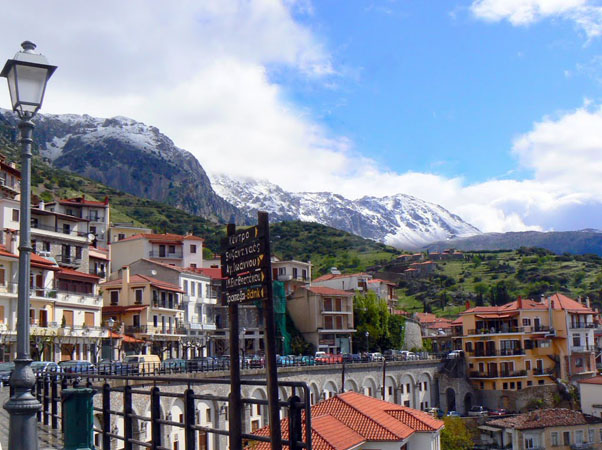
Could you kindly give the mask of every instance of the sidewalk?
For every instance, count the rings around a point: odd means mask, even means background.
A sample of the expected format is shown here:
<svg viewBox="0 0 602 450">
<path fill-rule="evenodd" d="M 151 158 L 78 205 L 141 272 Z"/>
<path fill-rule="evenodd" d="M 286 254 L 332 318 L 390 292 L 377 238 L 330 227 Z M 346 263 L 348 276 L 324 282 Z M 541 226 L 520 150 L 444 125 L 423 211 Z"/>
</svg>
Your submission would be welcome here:
<svg viewBox="0 0 602 450">
<path fill-rule="evenodd" d="M 63 447 L 62 440 L 62 435 L 60 430 L 52 430 L 48 427 L 43 425 L 39 425 L 38 430 L 39 450 L 49 450 L 60 449 Z M 9 426 L 9 416 L 6 410 L 2 407 L 9 397 L 9 390 L 8 386 L 0 387 L 0 443 L 2 450 L 9 450 L 8 444 Z"/>
</svg>

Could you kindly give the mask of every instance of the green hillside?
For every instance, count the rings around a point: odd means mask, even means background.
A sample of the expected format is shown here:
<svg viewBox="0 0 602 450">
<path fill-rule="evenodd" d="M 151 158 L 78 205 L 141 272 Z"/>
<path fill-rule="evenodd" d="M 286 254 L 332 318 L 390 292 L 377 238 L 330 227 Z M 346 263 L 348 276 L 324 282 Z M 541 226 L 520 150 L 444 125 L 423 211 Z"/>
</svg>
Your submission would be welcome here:
<svg viewBox="0 0 602 450">
<path fill-rule="evenodd" d="M 544 249 L 523 248 L 514 251 L 467 252 L 463 261 L 438 261 L 435 273 L 429 278 L 401 281 L 398 292 L 400 299 L 400 307 L 413 312 L 427 310 L 445 316 L 452 316 L 463 310 L 467 301 L 474 305 L 499 305 L 516 299 L 519 295 L 526 298 L 537 298 L 557 292 L 564 293 L 573 298 L 589 296 L 593 306 L 602 308 L 602 258 L 596 255 L 557 255 Z"/>
</svg>

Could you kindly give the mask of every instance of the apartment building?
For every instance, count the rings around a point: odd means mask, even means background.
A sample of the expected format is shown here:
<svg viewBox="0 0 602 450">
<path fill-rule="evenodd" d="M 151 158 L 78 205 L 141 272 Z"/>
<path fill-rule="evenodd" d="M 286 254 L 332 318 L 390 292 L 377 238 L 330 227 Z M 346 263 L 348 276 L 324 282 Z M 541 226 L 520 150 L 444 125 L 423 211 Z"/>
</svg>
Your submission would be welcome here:
<svg viewBox="0 0 602 450">
<path fill-rule="evenodd" d="M 374 279 L 374 278 L 367 281 L 367 286 L 368 290 L 375 292 L 378 298 L 382 299 L 386 301 L 390 314 L 397 308 L 398 298 L 395 291 L 397 284 L 393 282 L 381 279 Z"/>
<path fill-rule="evenodd" d="M 271 259 L 272 275 L 272 279 L 275 281 L 282 281 L 285 286 L 285 291 L 287 295 L 291 293 L 299 286 L 303 286 L 311 283 L 312 267 L 310 262 L 304 262 L 293 260 L 281 260 L 274 256 Z"/>
<path fill-rule="evenodd" d="M 330 273 L 319 277 L 312 281 L 312 285 L 317 286 L 322 286 L 345 291 L 359 291 L 363 293 L 368 292 L 368 281 L 372 279 L 372 275 L 365 273 L 343 274 L 335 268 L 332 268 Z"/>
<path fill-rule="evenodd" d="M 125 239 L 139 234 L 151 234 L 152 230 L 150 228 L 140 227 L 131 222 L 124 222 L 120 223 L 110 223 L 108 234 L 108 243 L 110 243 Z"/>
<path fill-rule="evenodd" d="M 168 233 L 162 234 L 150 234 L 142 233 L 111 242 L 111 259 L 113 270 L 117 270 L 141 259 L 148 259 L 181 267 L 199 268 L 203 267 L 203 239 L 192 235 L 180 235 Z"/>
<path fill-rule="evenodd" d="M 596 369 L 594 355 L 594 333 L 596 312 L 587 305 L 561 294 L 556 294 L 538 301 L 520 298 L 502 306 L 472 307 L 460 314 L 462 335 L 453 338 L 461 340 L 461 348 L 465 350 L 469 376 L 474 388 L 479 390 L 484 403 L 491 408 L 503 407 L 510 409 L 520 409 L 528 399 L 528 395 L 521 395 L 520 390 L 536 387 L 555 386 L 555 378 L 573 381 L 592 376 Z M 453 327 L 458 330 L 460 325 L 454 322 Z"/>
<path fill-rule="evenodd" d="M 158 355 L 162 358 L 178 357 L 183 354 L 180 341 L 188 334 L 183 322 L 184 316 L 182 297 L 185 293 L 179 285 L 160 280 L 151 276 L 139 274 L 130 276 L 130 268 L 126 266 L 119 271 L 116 278 L 101 284 L 103 300 L 102 316 L 105 323 L 110 317 L 117 323 L 114 328 L 136 339 L 145 341 L 146 352 Z"/>
<path fill-rule="evenodd" d="M 186 335 L 181 340 L 183 357 L 190 358 L 200 356 L 209 356 L 209 341 L 216 330 L 215 317 L 215 307 L 217 303 L 217 294 L 211 284 L 211 277 L 200 269 L 193 269 L 174 266 L 146 259 L 142 259 L 129 265 L 131 275 L 150 275 L 157 279 L 179 286 L 183 292 L 182 297 L 183 325 L 186 329 Z"/>
<path fill-rule="evenodd" d="M 108 233 L 110 221 L 110 216 L 109 199 L 105 196 L 104 201 L 97 201 L 86 199 L 85 194 L 80 197 L 70 198 L 48 203 L 45 208 L 49 211 L 88 220 L 88 228 L 87 232 L 91 235 L 91 245 L 95 247 L 107 248 L 108 244 Z"/>
<path fill-rule="evenodd" d="M 287 309 L 298 330 L 302 333 L 305 340 L 314 345 L 317 350 L 333 353 L 350 353 L 352 336 L 356 332 L 354 328 L 353 305 L 353 292 L 321 286 L 299 287 L 287 300 Z"/>
</svg>

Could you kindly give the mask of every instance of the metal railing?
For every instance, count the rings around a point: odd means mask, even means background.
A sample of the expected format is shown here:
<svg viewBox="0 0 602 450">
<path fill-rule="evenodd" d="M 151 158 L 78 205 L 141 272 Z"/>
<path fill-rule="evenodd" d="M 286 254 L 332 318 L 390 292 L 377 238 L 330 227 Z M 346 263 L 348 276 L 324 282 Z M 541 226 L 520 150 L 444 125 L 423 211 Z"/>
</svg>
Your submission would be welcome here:
<svg viewBox="0 0 602 450">
<path fill-rule="evenodd" d="M 597 327 L 597 325 L 593 323 L 571 323 L 570 326 L 571 329 L 583 329 L 587 328 L 588 329 Z"/>
<path fill-rule="evenodd" d="M 55 232 L 58 233 L 82 237 L 86 237 L 88 234 L 87 232 L 83 232 L 70 229 L 68 230 L 53 226 L 43 225 L 34 221 L 32 221 L 31 225 L 32 231 L 35 229 Z"/>
<path fill-rule="evenodd" d="M 138 326 L 126 325 L 125 330 L 126 333 L 137 333 L 156 334 L 179 335 L 183 335 L 187 334 L 186 327 L 177 326 L 162 326 L 142 325 Z"/>
<path fill-rule="evenodd" d="M 168 252 L 150 251 L 149 252 L 149 257 L 152 258 L 179 258 L 179 259 L 183 258 L 183 253 L 181 252 L 176 252 L 172 253 Z"/>
<path fill-rule="evenodd" d="M 527 370 L 520 370 L 518 371 L 510 371 L 488 372 L 481 372 L 471 371 L 468 375 L 472 378 L 507 378 L 522 377 L 527 376 Z"/>
<path fill-rule="evenodd" d="M 173 300 L 170 302 L 167 300 L 153 299 L 152 302 L 152 306 L 155 308 L 164 308 L 169 309 L 184 310 L 184 305 L 181 303 Z M 141 301 L 140 303 L 136 303 L 138 304 L 142 304 Z"/>
<path fill-rule="evenodd" d="M 74 374 L 39 374 L 33 392 L 42 406 L 37 415 L 38 421 L 56 430 L 63 427 L 62 390 L 73 387 L 87 387 L 95 389 L 101 398 L 94 408 L 94 416 L 99 419 L 100 426 L 95 425 L 93 431 L 98 434 L 99 448 L 106 450 L 114 448 L 129 450 L 136 448 L 146 448 L 164 450 L 171 448 L 167 440 L 168 430 L 182 430 L 184 435 L 183 449 L 189 450 L 198 449 L 197 436 L 201 433 L 212 434 L 217 438 L 230 434 L 227 429 L 214 427 L 213 422 L 201 424 L 202 416 L 197 414 L 200 402 L 210 402 L 221 407 L 214 414 L 222 414 L 222 409 L 229 404 L 229 396 L 219 394 L 218 386 L 230 387 L 229 379 L 197 379 L 193 378 L 120 376 L 116 375 L 91 375 L 78 373 Z M 278 400 L 277 405 L 289 419 L 288 439 L 282 439 L 282 444 L 293 450 L 312 449 L 310 392 L 306 382 L 281 382 L 277 385 L 291 395 L 285 400 Z M 179 398 L 183 405 L 182 420 L 173 419 L 167 405 Z M 268 408 L 268 400 L 242 397 L 243 415 L 246 405 Z M 134 412 L 133 401 L 141 399 L 150 406 L 148 414 L 140 415 Z M 241 437 L 245 441 L 271 442 L 270 437 L 256 434 L 242 433 Z M 241 380 L 241 386 L 267 387 L 264 380 Z M 197 392 L 207 385 L 215 386 L 212 394 L 201 394 Z M 173 386 L 181 386 L 179 393 L 165 388 Z M 122 426 L 116 427 L 118 421 Z"/>
<path fill-rule="evenodd" d="M 467 352 L 470 356 L 475 357 L 486 357 L 509 356 L 516 356 L 525 355 L 525 349 L 504 349 L 502 350 L 483 351 L 479 351 L 473 350 L 474 351 Z"/>
<path fill-rule="evenodd" d="M 551 331 L 549 326 L 523 326 L 519 327 L 515 326 L 505 326 L 503 327 L 495 327 L 475 329 L 468 329 L 467 332 L 468 335 L 477 335 L 481 334 L 485 335 L 490 334 L 519 333 L 526 333 L 547 332 Z"/>
<path fill-rule="evenodd" d="M 81 263 L 81 257 L 78 258 L 74 256 L 68 255 L 63 255 L 61 254 L 56 256 L 56 260 L 59 264 L 76 265 L 80 265 Z"/>
</svg>

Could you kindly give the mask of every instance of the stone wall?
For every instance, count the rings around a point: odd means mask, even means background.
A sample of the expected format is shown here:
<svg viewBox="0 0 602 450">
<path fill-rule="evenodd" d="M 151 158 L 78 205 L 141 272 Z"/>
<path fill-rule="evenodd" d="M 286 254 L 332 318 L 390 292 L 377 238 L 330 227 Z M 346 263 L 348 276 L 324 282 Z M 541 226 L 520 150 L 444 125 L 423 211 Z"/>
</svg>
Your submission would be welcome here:
<svg viewBox="0 0 602 450">
<path fill-rule="evenodd" d="M 414 348 L 422 348 L 423 346 L 421 330 L 420 326 L 417 322 L 407 319 L 405 322 L 405 328 L 403 349 L 410 350 Z"/>
</svg>

